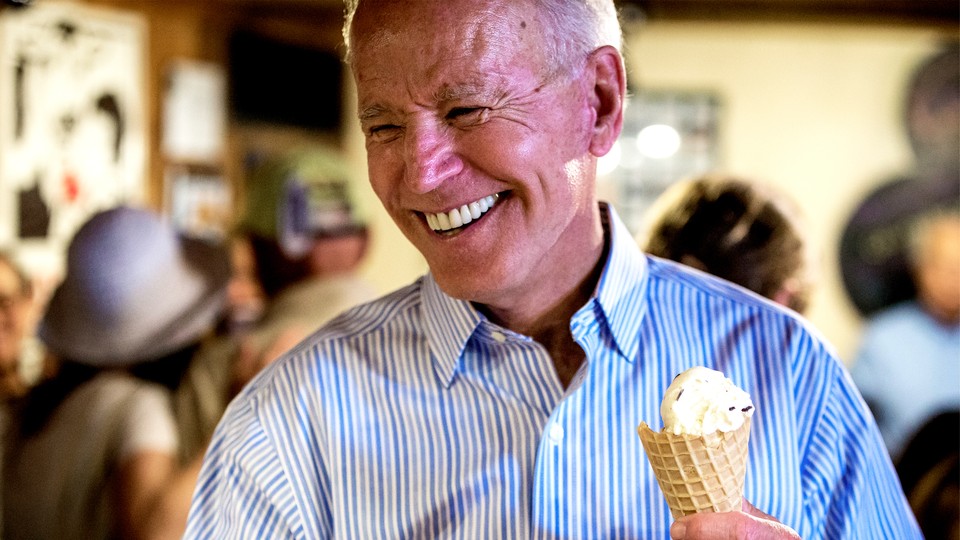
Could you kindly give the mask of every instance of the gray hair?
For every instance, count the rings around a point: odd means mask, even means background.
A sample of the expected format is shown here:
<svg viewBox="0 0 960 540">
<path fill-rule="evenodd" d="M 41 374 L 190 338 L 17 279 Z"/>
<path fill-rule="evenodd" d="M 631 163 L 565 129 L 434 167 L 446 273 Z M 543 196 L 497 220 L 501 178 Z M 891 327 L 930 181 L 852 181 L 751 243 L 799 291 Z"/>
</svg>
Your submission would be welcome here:
<svg viewBox="0 0 960 540">
<path fill-rule="evenodd" d="M 622 45 L 622 33 L 613 0 L 533 0 L 545 21 L 547 50 L 546 55 L 551 67 L 555 69 L 572 64 L 577 58 L 581 58 L 603 45 L 610 45 L 620 50 Z M 361 0 L 345 0 L 345 13 L 343 29 L 346 63 L 351 62 L 351 45 L 350 32 L 354 16 Z"/>
</svg>

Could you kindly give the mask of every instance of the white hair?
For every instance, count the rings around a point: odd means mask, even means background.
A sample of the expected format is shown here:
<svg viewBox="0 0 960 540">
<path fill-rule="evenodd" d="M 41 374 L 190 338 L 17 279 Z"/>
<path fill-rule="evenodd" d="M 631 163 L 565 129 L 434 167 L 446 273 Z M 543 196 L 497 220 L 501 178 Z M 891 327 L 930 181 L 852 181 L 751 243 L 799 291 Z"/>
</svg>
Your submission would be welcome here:
<svg viewBox="0 0 960 540">
<path fill-rule="evenodd" d="M 613 0 L 532 0 L 544 19 L 546 55 L 551 68 L 556 69 L 571 65 L 594 50 L 605 45 L 610 45 L 620 50 L 622 45 L 622 33 Z M 350 35 L 353 19 L 361 0 L 345 0 L 345 11 L 343 33 L 345 48 L 345 60 L 349 63 L 351 59 L 351 40 Z M 517 0 L 503 0 L 507 2 L 512 2 Z"/>
</svg>

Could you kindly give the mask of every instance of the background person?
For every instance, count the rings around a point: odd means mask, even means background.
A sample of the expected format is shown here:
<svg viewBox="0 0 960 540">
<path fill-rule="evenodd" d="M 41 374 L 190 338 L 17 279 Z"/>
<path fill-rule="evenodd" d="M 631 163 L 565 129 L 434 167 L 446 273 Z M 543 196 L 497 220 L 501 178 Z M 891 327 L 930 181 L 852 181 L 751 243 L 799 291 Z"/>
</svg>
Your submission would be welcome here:
<svg viewBox="0 0 960 540">
<path fill-rule="evenodd" d="M 930 418 L 938 412 L 960 408 L 960 282 L 960 212 L 935 212 L 918 220 L 911 236 L 909 259 L 913 270 L 917 295 L 914 300 L 899 303 L 879 312 L 867 321 L 852 369 L 854 380 L 873 411 L 889 451 L 896 461 L 910 437 Z"/>
<path fill-rule="evenodd" d="M 0 400 L 20 397 L 33 385 L 40 380 L 47 368 L 46 355 L 44 349 L 35 338 L 34 290 L 29 277 L 14 261 L 10 255 L 0 251 Z"/>
<path fill-rule="evenodd" d="M 234 330 L 209 343 L 201 351 L 186 376 L 189 384 L 181 385 L 174 396 L 187 456 L 203 449 L 230 400 L 261 369 L 340 312 L 375 297 L 375 288 L 358 274 L 369 242 L 366 216 L 360 206 L 341 156 L 325 146 L 300 147 L 262 161 L 251 174 L 246 194 L 247 206 L 234 235 L 233 274 L 228 290 L 228 301 L 234 315 Z M 258 298 L 263 302 L 258 311 L 251 309 Z"/>
<path fill-rule="evenodd" d="M 584 537 L 691 538 L 920 538 L 920 534 L 868 410 L 830 348 L 794 313 L 720 279 L 662 259 L 644 256 L 613 208 L 596 200 L 597 160 L 614 146 L 622 127 L 626 84 L 615 5 L 605 0 L 364 0 L 348 6 L 345 32 L 372 187 L 392 219 L 426 259 L 431 272 L 413 284 L 340 315 L 260 373 L 233 401 L 212 440 L 194 498 L 186 537 L 352 537 L 551 538 Z M 635 430 L 640 421 L 657 419 L 662 396 L 674 375 L 696 364 L 722 370 L 751 394 L 755 404 L 743 511 L 688 516 L 673 523 Z"/>
<path fill-rule="evenodd" d="M 680 181 L 662 194 L 652 207 L 646 232 L 638 237 L 643 250 L 649 254 L 673 260 L 734 282 L 774 301 L 802 313 L 806 310 L 814 281 L 809 242 L 803 231 L 798 209 L 791 199 L 769 186 L 732 176 L 716 174 Z"/>
<path fill-rule="evenodd" d="M 160 216 L 146 210 L 122 207 L 96 213 L 77 231 L 68 248 L 66 276 L 51 297 L 37 333 L 61 364 L 55 376 L 32 389 L 16 412 L 7 438 L 3 484 L 3 535 L 5 539 L 36 538 L 82 539 L 137 538 L 180 538 L 186 522 L 186 505 L 199 468 L 199 456 L 191 462 L 179 459 L 179 436 L 170 397 L 204 338 L 212 329 L 223 307 L 228 270 L 226 252 L 203 243 L 180 238 Z"/>
<path fill-rule="evenodd" d="M 251 174 L 247 192 L 248 205 L 239 227 L 250 236 L 255 264 L 268 299 L 264 315 L 244 344 L 244 354 L 262 356 L 262 362 L 269 362 L 341 312 L 377 296 L 374 287 L 359 275 L 359 268 L 367 252 L 369 232 L 366 218 L 342 155 L 324 146 L 314 145 L 298 148 L 265 160 Z"/>
<path fill-rule="evenodd" d="M 227 305 L 223 317 L 218 326 L 218 334 L 228 336 L 239 336 L 250 330 L 262 318 L 266 303 L 266 294 L 260 281 L 252 245 L 249 236 L 238 231 L 230 235 L 228 240 L 231 265 L 231 275 L 227 288 Z"/>
<path fill-rule="evenodd" d="M 960 410 L 945 410 L 929 418 L 911 438 L 897 462 L 897 469 L 905 492 L 925 536 L 929 539 L 960 540 Z"/>
</svg>

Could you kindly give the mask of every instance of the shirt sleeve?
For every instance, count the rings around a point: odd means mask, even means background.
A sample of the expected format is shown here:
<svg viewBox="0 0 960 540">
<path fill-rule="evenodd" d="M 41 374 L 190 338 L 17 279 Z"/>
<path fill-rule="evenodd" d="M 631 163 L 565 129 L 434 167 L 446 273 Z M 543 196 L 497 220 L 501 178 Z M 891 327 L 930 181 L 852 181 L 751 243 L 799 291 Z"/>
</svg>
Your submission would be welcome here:
<svg viewBox="0 0 960 540">
<path fill-rule="evenodd" d="M 124 435 L 119 447 L 118 457 L 120 461 L 136 453 L 150 451 L 176 455 L 179 443 L 179 437 L 173 415 L 169 391 L 160 386 L 152 384 L 144 384 L 135 390 L 130 399 L 121 402 L 121 406 L 128 408 L 123 417 L 122 431 Z"/>
<path fill-rule="evenodd" d="M 304 522 L 303 497 L 291 481 L 287 460 L 297 460 L 300 456 L 281 455 L 274 439 L 268 433 L 255 410 L 255 404 L 247 391 L 231 405 L 217 429 L 206 455 L 194 495 L 185 538 L 221 539 L 260 538 L 322 539 L 333 537 L 328 526 Z M 326 515 L 325 509 L 310 509 L 318 515 Z M 313 483 L 314 479 L 302 478 L 300 483 Z"/>
<path fill-rule="evenodd" d="M 811 529 L 804 538 L 848 539 L 873 538 L 923 539 L 921 533 L 903 492 L 897 475 L 870 412 L 845 369 L 836 361 L 828 364 L 824 375 L 828 383 L 824 388 L 821 414 L 816 418 L 812 433 L 804 453 L 803 468 L 803 483 L 806 516 Z"/>
</svg>

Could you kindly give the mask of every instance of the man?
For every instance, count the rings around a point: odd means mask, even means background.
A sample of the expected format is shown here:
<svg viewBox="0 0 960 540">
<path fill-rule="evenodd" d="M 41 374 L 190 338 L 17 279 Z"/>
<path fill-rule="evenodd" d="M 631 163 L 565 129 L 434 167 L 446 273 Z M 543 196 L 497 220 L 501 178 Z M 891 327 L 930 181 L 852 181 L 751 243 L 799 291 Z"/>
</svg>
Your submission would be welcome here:
<svg viewBox="0 0 960 540">
<path fill-rule="evenodd" d="M 941 412 L 960 409 L 960 278 L 960 212 L 936 211 L 919 219 L 912 232 L 908 258 L 912 267 L 917 296 L 914 300 L 898 303 L 879 312 L 867 322 L 852 373 L 854 380 L 873 410 L 882 434 L 892 457 L 897 461 L 912 436 L 921 429 L 926 421 Z"/>
<path fill-rule="evenodd" d="M 455 0 L 364 0 L 348 8 L 346 36 L 374 190 L 399 227 L 429 261 L 430 273 L 414 284 L 338 318 L 266 370 L 241 393 L 217 430 L 194 498 L 188 537 L 417 538 L 664 538 L 733 538 L 737 533 L 754 538 L 906 538 L 920 537 L 870 415 L 830 350 L 795 315 L 730 284 L 669 262 L 644 258 L 614 211 L 595 199 L 596 161 L 612 147 L 621 129 L 625 83 L 615 11 L 611 1 Z M 642 420 L 655 421 L 662 395 L 674 375 L 695 364 L 722 370 L 750 393 L 756 403 L 744 511 L 685 517 L 673 524 L 634 429 Z"/>
</svg>

